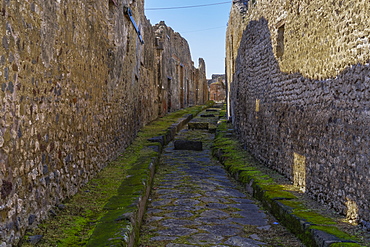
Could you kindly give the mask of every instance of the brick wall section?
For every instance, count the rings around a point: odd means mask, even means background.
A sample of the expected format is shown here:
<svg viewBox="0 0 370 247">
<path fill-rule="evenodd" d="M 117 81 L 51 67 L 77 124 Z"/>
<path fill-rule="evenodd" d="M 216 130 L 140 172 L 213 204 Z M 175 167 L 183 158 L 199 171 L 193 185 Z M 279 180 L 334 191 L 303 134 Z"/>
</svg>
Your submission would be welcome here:
<svg viewBox="0 0 370 247">
<path fill-rule="evenodd" d="M 248 149 L 262 161 L 291 179 L 295 184 L 321 202 L 330 206 L 344 214 L 351 220 L 370 220 L 369 197 L 370 168 L 368 162 L 370 155 L 369 147 L 370 103 L 370 86 L 369 45 L 367 41 L 370 7 L 365 1 L 353 1 L 349 4 L 342 1 L 261 1 L 249 2 L 247 11 L 242 13 L 235 3 L 230 16 L 227 40 L 227 61 L 228 79 L 231 89 L 231 112 L 236 130 Z M 279 31 L 284 30 L 283 51 L 279 50 Z M 234 33 L 234 38 L 229 37 Z"/>
<path fill-rule="evenodd" d="M 158 90 L 156 60 L 155 30 L 143 14 L 143 0 L 129 0 L 117 1 L 118 7 L 111 1 L 74 1 L 70 0 L 58 1 L 7 1 L 2 2 L 0 14 L 1 23 L 0 66 L 0 221 L 0 247 L 15 244 L 27 227 L 32 227 L 46 217 L 50 208 L 64 199 L 71 196 L 113 158 L 128 145 L 142 126 L 160 115 L 158 98 L 162 91 Z M 145 43 L 141 44 L 134 27 L 124 13 L 124 6 L 129 6 Z M 189 54 L 182 54 L 183 63 L 190 66 L 192 62 Z M 189 83 L 194 89 L 194 80 L 189 76 Z M 190 102 L 185 102 L 182 107 L 188 106 Z"/>
</svg>

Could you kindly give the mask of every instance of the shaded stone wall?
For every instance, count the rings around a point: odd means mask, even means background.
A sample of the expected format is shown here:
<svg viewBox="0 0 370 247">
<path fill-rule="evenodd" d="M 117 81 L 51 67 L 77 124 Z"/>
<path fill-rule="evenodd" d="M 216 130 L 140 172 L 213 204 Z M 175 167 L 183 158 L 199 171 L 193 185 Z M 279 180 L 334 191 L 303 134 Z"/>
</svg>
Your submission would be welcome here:
<svg viewBox="0 0 370 247">
<path fill-rule="evenodd" d="M 290 178 L 296 186 L 321 202 L 330 206 L 344 214 L 352 221 L 370 220 L 369 200 L 370 196 L 369 190 L 370 168 L 368 162 L 370 155 L 369 149 L 370 101 L 370 78 L 368 30 L 370 5 L 363 1 L 291 1 L 261 1 L 248 2 L 243 11 L 237 6 L 242 3 L 235 3 L 232 9 L 228 27 L 227 46 L 227 61 L 228 81 L 231 88 L 230 106 L 235 128 L 248 149 L 264 163 Z"/>
<path fill-rule="evenodd" d="M 143 9 L 144 1 L 127 0 L 119 1 L 69 1 L 11 1 L 2 1 L 1 12 L 0 85 L 0 246 L 15 244 L 27 227 L 32 227 L 48 216 L 48 211 L 52 206 L 73 195 L 111 159 L 126 148 L 142 126 L 160 115 L 158 97 L 162 93 L 157 84 L 157 69 L 155 36 L 154 29 L 144 15 Z M 130 8 L 137 27 L 144 41 L 142 45 L 134 26 L 125 13 L 124 7 Z M 187 56 L 183 63 L 190 67 L 191 57 Z M 190 101 L 186 101 L 181 107 L 188 107 Z M 172 77 L 177 77 L 179 72 L 174 70 Z M 171 93 L 175 99 L 177 91 Z M 185 49 L 185 42 L 179 52 Z"/>
</svg>

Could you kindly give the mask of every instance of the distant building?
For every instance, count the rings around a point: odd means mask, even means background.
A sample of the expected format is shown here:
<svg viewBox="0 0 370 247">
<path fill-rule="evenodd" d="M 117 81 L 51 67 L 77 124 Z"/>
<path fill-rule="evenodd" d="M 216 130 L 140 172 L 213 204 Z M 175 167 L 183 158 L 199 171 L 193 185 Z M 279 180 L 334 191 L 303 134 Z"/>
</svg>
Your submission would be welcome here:
<svg viewBox="0 0 370 247">
<path fill-rule="evenodd" d="M 213 83 L 217 82 L 218 80 L 218 78 L 222 78 L 222 82 L 225 84 L 225 74 L 213 74 L 211 79 L 207 79 L 208 85 L 209 86 Z"/>
<path fill-rule="evenodd" d="M 225 76 L 223 73 L 223 75 L 219 75 L 213 74 L 211 80 L 208 80 L 209 88 L 209 99 L 214 101 L 217 102 L 225 102 L 226 96 Z"/>
</svg>

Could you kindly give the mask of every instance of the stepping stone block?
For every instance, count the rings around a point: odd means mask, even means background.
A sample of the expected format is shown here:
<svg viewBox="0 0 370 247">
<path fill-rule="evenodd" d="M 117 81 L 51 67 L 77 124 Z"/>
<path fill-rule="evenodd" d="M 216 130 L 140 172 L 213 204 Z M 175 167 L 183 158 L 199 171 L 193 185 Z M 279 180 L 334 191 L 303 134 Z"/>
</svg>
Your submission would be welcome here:
<svg viewBox="0 0 370 247">
<path fill-rule="evenodd" d="M 208 130 L 209 128 L 209 123 L 199 122 L 191 122 L 189 123 L 188 124 L 188 128 L 191 129 L 203 129 Z"/>
<path fill-rule="evenodd" d="M 215 117 L 215 115 L 213 114 L 202 114 L 204 115 L 200 115 L 200 117 L 207 118 Z"/>
<path fill-rule="evenodd" d="M 148 141 L 153 142 L 159 142 L 163 147 L 165 143 L 164 136 L 158 136 L 156 137 L 155 137 L 148 139 Z"/>
<path fill-rule="evenodd" d="M 200 151 L 204 150 L 202 148 L 202 143 L 201 141 L 197 141 L 181 140 L 178 140 L 174 141 L 174 149 L 177 150 L 187 150 Z"/>
<path fill-rule="evenodd" d="M 214 109 L 206 109 L 206 112 L 218 112 L 218 110 Z"/>
</svg>

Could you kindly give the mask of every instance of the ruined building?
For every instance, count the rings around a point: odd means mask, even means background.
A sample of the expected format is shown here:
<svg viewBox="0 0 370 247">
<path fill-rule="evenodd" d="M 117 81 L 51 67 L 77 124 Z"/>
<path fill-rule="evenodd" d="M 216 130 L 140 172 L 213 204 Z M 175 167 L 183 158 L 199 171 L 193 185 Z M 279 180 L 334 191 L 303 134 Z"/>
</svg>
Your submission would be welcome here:
<svg viewBox="0 0 370 247">
<path fill-rule="evenodd" d="M 227 79 L 230 89 L 229 99 L 230 105 L 229 112 L 236 130 L 248 149 L 263 162 L 291 179 L 297 187 L 319 201 L 345 214 L 350 221 L 370 222 L 370 168 L 369 164 L 370 152 L 369 146 L 370 140 L 370 64 L 370 28 L 370 3 L 362 0 L 349 1 L 295 0 L 264 0 L 242 1 L 234 0 L 229 19 L 227 34 Z"/>
<path fill-rule="evenodd" d="M 177 110 L 185 106 L 203 104 L 208 97 L 208 90 L 205 72 L 205 63 L 203 59 L 199 58 L 199 69 L 195 69 L 190 54 L 189 46 L 186 40 L 181 37 L 180 34 L 175 32 L 162 21 L 154 26 L 156 41 L 157 81 L 158 86 L 161 91 L 159 94 L 160 110 L 160 115 L 169 111 Z"/>
<path fill-rule="evenodd" d="M 216 102 L 225 102 L 226 96 L 226 86 L 224 83 L 224 79 L 223 81 L 222 77 L 218 77 L 216 81 L 210 84 L 209 89 L 209 96 L 210 100 L 212 100 Z"/>
<path fill-rule="evenodd" d="M 212 78 L 207 80 L 209 91 L 209 99 L 214 101 L 217 102 L 224 102 L 225 104 L 226 96 L 226 80 L 225 74 L 212 74 Z"/>
<path fill-rule="evenodd" d="M 34 1 L 2 1 L 1 11 L 0 84 L 0 247 L 16 243 L 27 227 L 31 227 L 45 218 L 51 206 L 74 194 L 110 160 L 127 147 L 143 125 L 173 110 L 205 102 L 207 90 L 204 61 L 200 60 L 200 69 L 195 68 L 191 60 L 188 44 L 180 35 L 162 23 L 153 27 L 144 15 L 143 0 L 78 1 L 66 0 L 47 1 L 38 0 Z"/>
</svg>

